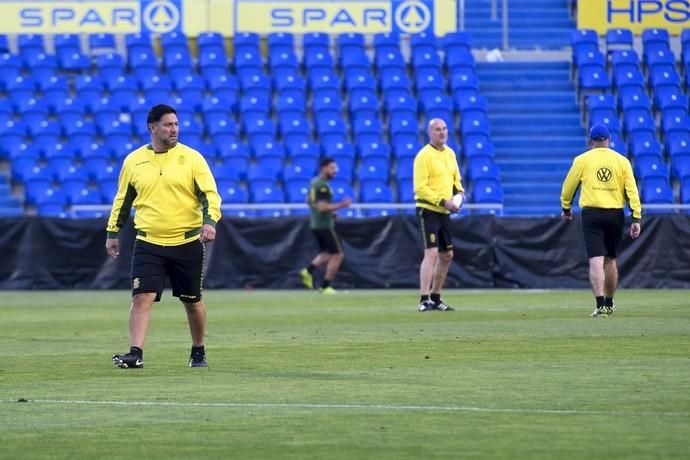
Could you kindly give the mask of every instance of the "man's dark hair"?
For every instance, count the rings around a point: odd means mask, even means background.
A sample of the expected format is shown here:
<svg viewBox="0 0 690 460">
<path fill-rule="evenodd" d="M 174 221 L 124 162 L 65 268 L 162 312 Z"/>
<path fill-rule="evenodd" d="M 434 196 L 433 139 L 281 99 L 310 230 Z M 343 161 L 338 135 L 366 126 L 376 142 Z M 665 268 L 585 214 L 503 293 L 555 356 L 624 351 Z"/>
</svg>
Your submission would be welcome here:
<svg viewBox="0 0 690 460">
<path fill-rule="evenodd" d="M 172 113 L 177 115 L 176 110 L 172 107 L 164 104 L 160 104 L 152 107 L 149 112 L 147 118 L 147 124 L 155 123 L 159 122 L 162 117 L 167 114 Z"/>
<path fill-rule="evenodd" d="M 335 162 L 334 158 L 326 157 L 320 161 L 320 168 L 323 168 Z"/>
</svg>

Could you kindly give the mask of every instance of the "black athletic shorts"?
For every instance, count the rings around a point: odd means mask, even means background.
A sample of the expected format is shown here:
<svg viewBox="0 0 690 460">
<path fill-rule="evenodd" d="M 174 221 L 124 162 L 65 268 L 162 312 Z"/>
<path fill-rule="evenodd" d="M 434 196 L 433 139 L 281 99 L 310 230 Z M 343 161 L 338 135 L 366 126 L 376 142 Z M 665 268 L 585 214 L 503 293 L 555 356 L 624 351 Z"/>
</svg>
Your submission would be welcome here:
<svg viewBox="0 0 690 460">
<path fill-rule="evenodd" d="M 416 212 L 425 249 L 437 247 L 441 253 L 453 250 L 452 237 L 450 226 L 450 215 L 445 213 L 439 213 L 421 207 L 417 207 Z"/>
<path fill-rule="evenodd" d="M 161 246 L 137 239 L 134 246 L 131 271 L 132 287 L 132 295 L 153 292 L 157 294 L 155 301 L 159 302 L 167 279 L 169 278 L 174 297 L 178 297 L 182 302 L 193 303 L 201 300 L 202 294 L 203 270 L 205 251 L 203 243 L 199 240 L 176 246 Z"/>
<path fill-rule="evenodd" d="M 312 229 L 313 234 L 317 240 L 320 251 L 331 254 L 338 254 L 343 253 L 339 238 L 334 229 L 332 228 L 326 228 L 324 229 Z"/>
<path fill-rule="evenodd" d="M 603 256 L 615 258 L 617 254 L 617 248 L 622 238 L 624 226 L 624 211 L 619 209 L 582 208 L 582 225 L 583 233 L 587 254 L 589 258 Z"/>
</svg>

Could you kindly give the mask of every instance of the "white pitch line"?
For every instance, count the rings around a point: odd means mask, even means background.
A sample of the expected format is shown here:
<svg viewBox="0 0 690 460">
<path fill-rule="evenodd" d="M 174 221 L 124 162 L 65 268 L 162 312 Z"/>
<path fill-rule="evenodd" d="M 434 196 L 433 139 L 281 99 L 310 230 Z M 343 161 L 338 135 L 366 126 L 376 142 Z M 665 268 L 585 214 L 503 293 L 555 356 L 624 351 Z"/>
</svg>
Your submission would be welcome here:
<svg viewBox="0 0 690 460">
<path fill-rule="evenodd" d="M 329 409 L 355 410 L 394 411 L 456 412 L 501 413 L 567 415 L 629 416 L 658 417 L 690 417 L 690 412 L 623 411 L 582 410 L 576 409 L 548 409 L 526 408 L 495 408 L 466 406 L 400 405 L 370 404 L 307 403 L 239 403 L 217 402 L 177 402 L 155 401 L 72 400 L 42 399 L 34 399 L 20 402 L 16 400 L 0 400 L 0 403 L 20 403 L 79 405 L 141 406 L 166 407 L 189 407 L 267 409 L 314 409 L 318 410 Z"/>
</svg>

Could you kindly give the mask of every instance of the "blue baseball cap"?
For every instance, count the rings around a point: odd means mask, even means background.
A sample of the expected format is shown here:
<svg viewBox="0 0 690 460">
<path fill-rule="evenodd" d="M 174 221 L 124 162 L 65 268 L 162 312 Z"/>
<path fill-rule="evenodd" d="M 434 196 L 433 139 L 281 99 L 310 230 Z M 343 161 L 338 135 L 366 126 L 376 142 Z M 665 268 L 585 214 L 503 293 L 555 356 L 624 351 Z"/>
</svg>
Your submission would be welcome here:
<svg viewBox="0 0 690 460">
<path fill-rule="evenodd" d="M 594 124 L 590 130 L 589 137 L 592 140 L 598 141 L 602 141 L 610 138 L 610 133 L 606 125 L 600 124 Z"/>
</svg>

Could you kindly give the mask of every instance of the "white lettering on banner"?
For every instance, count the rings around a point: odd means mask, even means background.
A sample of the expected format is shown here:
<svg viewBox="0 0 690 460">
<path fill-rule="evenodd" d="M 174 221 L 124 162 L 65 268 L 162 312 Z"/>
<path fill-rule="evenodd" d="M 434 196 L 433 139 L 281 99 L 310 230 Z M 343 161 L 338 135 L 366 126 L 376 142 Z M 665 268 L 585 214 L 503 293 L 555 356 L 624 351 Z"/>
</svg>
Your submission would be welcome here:
<svg viewBox="0 0 690 460">
<path fill-rule="evenodd" d="M 297 26 L 309 29 L 323 27 L 329 27 L 346 26 L 355 28 L 359 26 L 370 27 L 375 24 L 384 27 L 389 27 L 388 13 L 385 9 L 375 8 L 362 9 L 361 14 L 354 14 L 345 9 L 340 9 L 333 13 L 321 8 L 306 8 L 300 11 L 292 8 L 276 8 L 271 11 L 271 26 L 275 28 L 289 28 Z"/>
<path fill-rule="evenodd" d="M 63 26 L 71 26 L 86 27 L 91 26 L 106 27 L 108 26 L 117 27 L 121 25 L 136 25 L 136 11 L 129 8 L 115 8 L 109 11 L 105 14 L 97 9 L 90 8 L 83 12 L 79 12 L 74 9 L 68 8 L 25 8 L 19 11 L 21 20 L 20 26 L 24 28 L 43 27 L 47 25 L 59 29 Z"/>
</svg>

